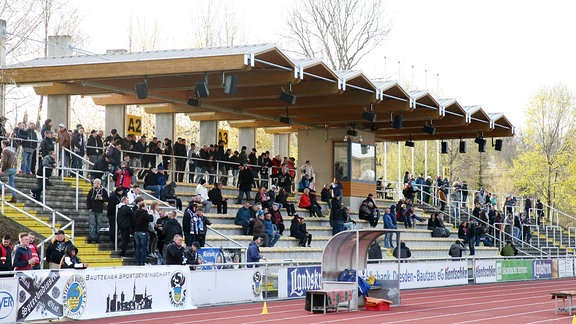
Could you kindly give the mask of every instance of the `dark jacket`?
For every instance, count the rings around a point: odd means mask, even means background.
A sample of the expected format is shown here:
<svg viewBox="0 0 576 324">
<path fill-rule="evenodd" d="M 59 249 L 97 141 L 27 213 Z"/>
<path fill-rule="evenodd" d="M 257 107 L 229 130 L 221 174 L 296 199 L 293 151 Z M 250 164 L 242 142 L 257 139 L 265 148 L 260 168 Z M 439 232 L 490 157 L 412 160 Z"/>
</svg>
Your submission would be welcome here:
<svg viewBox="0 0 576 324">
<path fill-rule="evenodd" d="M 91 168 L 92 171 L 90 173 L 91 178 L 94 179 L 99 178 L 97 179 L 102 179 L 102 177 L 105 173 L 109 171 L 109 164 L 106 160 L 104 156 L 99 156 L 95 163 L 94 164 Z"/>
<path fill-rule="evenodd" d="M 411 253 L 410 249 L 406 246 L 404 242 L 401 242 L 400 251 L 400 258 L 403 259 L 409 258 L 411 257 Z M 398 247 L 396 247 L 393 251 L 393 256 L 397 258 L 399 257 L 398 253 Z"/>
<path fill-rule="evenodd" d="M 221 191 L 221 189 L 217 187 L 215 187 L 209 191 L 208 192 L 208 196 L 210 201 L 214 204 L 222 204 L 223 199 Z"/>
<path fill-rule="evenodd" d="M 168 265 L 180 265 L 184 264 L 184 257 L 185 247 L 183 246 L 179 246 L 172 241 L 167 245 L 165 255 L 165 264 Z"/>
<path fill-rule="evenodd" d="M 49 262 L 53 263 L 60 264 L 62 257 L 63 257 L 68 246 L 72 245 L 72 242 L 68 240 L 60 241 L 53 239 L 53 240 L 46 250 L 46 261 Z"/>
<path fill-rule="evenodd" d="M 149 222 L 153 221 L 153 216 L 149 214 L 147 210 L 142 208 L 137 208 L 133 215 L 133 226 L 134 232 L 148 232 L 149 224 Z"/>
<path fill-rule="evenodd" d="M 453 257 L 454 258 L 458 258 L 462 257 L 462 252 L 466 250 L 466 249 L 463 243 L 456 243 L 452 244 L 449 250 L 449 255 Z"/>
<path fill-rule="evenodd" d="M 131 228 L 132 227 L 133 211 L 131 207 L 127 205 L 122 204 L 117 213 L 117 220 L 118 228 L 121 229 Z"/>
<path fill-rule="evenodd" d="M 246 169 L 240 171 L 238 177 L 238 186 L 239 190 L 244 191 L 250 191 L 252 187 L 252 185 L 254 178 L 252 174 L 248 168 L 244 168 Z"/>
<path fill-rule="evenodd" d="M 159 198 L 163 201 L 167 201 L 169 199 L 175 199 L 176 197 L 175 188 L 176 184 L 173 182 L 166 186 L 165 186 L 161 193 L 161 197 Z"/>
<path fill-rule="evenodd" d="M 102 213 L 104 209 L 104 203 L 108 201 L 109 197 L 108 198 L 108 193 L 106 189 L 102 187 L 98 189 L 92 188 L 87 195 L 87 209 L 94 211 L 92 212 Z"/>
<path fill-rule="evenodd" d="M 168 218 L 168 219 L 162 222 L 162 234 L 165 241 L 171 241 L 176 234 L 182 235 L 182 227 L 178 221 L 178 220 L 174 218 L 172 219 Z"/>
<path fill-rule="evenodd" d="M 13 251 L 12 250 L 12 246 L 10 246 L 6 247 L 1 244 L 0 245 L 0 271 L 11 271 L 13 270 L 12 259 L 12 255 Z"/>
<path fill-rule="evenodd" d="M 261 258 L 260 251 L 258 244 L 253 241 L 252 240 L 249 244 L 247 251 L 247 262 L 259 262 Z M 257 264 L 256 267 L 258 267 Z"/>
<path fill-rule="evenodd" d="M 66 247 L 65 253 L 60 262 L 60 269 L 74 268 L 75 265 L 81 263 L 81 262 L 78 256 L 78 250 L 74 245 L 70 245 Z M 76 253 L 74 256 L 71 256 L 71 253 L 74 249 Z"/>
<path fill-rule="evenodd" d="M 29 247 L 24 247 L 20 245 L 17 245 L 14 250 L 12 256 L 12 264 L 14 268 L 14 270 L 29 270 L 33 267 L 29 264 L 29 260 L 32 259 L 32 253 Z"/>
<path fill-rule="evenodd" d="M 54 140 L 54 138 L 49 138 L 45 137 L 42 141 L 40 145 L 40 155 L 43 157 L 48 156 L 50 151 L 54 151 L 55 147 Z"/>
<path fill-rule="evenodd" d="M 38 169 L 36 174 L 40 178 L 44 176 L 47 178 L 48 178 L 52 175 L 53 169 L 56 165 L 56 161 L 52 156 L 48 155 L 42 159 L 42 164 Z M 42 167 L 46 167 L 46 174 L 44 175 L 44 168 Z"/>
</svg>

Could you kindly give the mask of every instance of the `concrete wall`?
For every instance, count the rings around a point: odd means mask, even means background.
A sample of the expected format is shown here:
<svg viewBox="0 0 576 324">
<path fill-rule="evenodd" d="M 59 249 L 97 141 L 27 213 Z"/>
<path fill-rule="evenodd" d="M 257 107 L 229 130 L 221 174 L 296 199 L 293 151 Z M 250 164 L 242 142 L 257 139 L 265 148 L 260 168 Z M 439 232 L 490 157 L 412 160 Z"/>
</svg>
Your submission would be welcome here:
<svg viewBox="0 0 576 324">
<path fill-rule="evenodd" d="M 238 129 L 238 144 L 238 149 L 239 149 L 243 146 L 247 146 L 247 150 L 249 153 L 251 149 L 256 147 L 256 128 L 242 127 Z"/>
<path fill-rule="evenodd" d="M 196 146 L 202 147 L 204 145 L 216 144 L 218 140 L 218 121 L 200 121 L 199 124 L 200 124 L 199 145 Z"/>
<path fill-rule="evenodd" d="M 274 154 L 278 154 L 282 157 L 289 157 L 290 155 L 289 145 L 290 133 L 281 133 L 277 134 L 274 134 L 273 152 Z"/>
<path fill-rule="evenodd" d="M 106 136 L 110 133 L 112 129 L 116 129 L 121 137 L 124 137 L 125 133 L 126 109 L 125 105 L 107 105 L 105 108 L 105 132 Z"/>
<path fill-rule="evenodd" d="M 61 123 L 65 124 L 67 128 L 71 128 L 69 117 L 70 109 L 68 95 L 52 95 L 47 97 L 47 118 L 52 120 L 52 125 L 57 127 L 57 125 Z M 72 55 L 72 51 L 68 48 L 71 43 L 71 36 L 64 35 L 48 36 L 48 56 L 67 56 Z"/>
<path fill-rule="evenodd" d="M 156 127 L 155 136 L 158 138 L 159 142 L 164 143 L 164 139 L 167 138 L 172 140 L 172 144 L 174 144 L 175 132 L 175 113 L 160 113 L 155 115 L 156 119 Z"/>
</svg>

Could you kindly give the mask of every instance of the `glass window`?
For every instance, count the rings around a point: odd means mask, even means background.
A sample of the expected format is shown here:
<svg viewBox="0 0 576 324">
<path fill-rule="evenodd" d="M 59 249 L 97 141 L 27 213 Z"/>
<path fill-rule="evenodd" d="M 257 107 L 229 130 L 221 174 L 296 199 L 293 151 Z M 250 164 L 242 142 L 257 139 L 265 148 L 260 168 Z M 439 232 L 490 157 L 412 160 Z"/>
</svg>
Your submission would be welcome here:
<svg viewBox="0 0 576 324">
<path fill-rule="evenodd" d="M 348 158 L 348 142 L 335 142 L 334 145 L 334 177 L 343 181 L 349 181 Z"/>
<path fill-rule="evenodd" d="M 352 180 L 369 181 L 376 181 L 375 162 L 375 145 L 370 145 L 358 143 L 351 143 L 351 166 L 352 164 L 351 172 Z"/>
</svg>

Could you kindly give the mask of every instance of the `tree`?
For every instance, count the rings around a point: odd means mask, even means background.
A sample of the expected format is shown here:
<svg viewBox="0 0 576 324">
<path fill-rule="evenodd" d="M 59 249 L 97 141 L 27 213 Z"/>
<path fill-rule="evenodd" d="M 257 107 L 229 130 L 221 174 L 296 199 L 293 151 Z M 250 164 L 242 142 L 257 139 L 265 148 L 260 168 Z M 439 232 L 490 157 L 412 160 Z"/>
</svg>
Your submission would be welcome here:
<svg viewBox="0 0 576 324">
<path fill-rule="evenodd" d="M 559 202 L 559 207 L 567 208 L 569 204 L 562 205 L 563 198 L 569 198 L 565 201 L 572 201 L 575 197 L 574 193 L 569 184 L 575 180 L 570 171 L 576 167 L 574 161 L 574 155 L 576 129 L 573 121 L 576 114 L 576 108 L 574 104 L 574 96 L 565 85 L 557 85 L 551 88 L 541 88 L 532 99 L 526 113 L 527 118 L 525 131 L 522 137 L 526 150 L 514 160 L 513 179 L 515 184 L 523 194 L 535 195 L 546 202 L 550 207 Z"/>
<path fill-rule="evenodd" d="M 207 1 L 195 6 L 200 13 L 195 12 L 194 17 L 190 18 L 194 21 L 195 39 L 195 46 L 202 47 L 231 46 L 236 44 L 242 36 L 238 26 L 242 26 L 242 22 L 238 20 L 235 11 L 232 7 L 230 1 Z"/>
<path fill-rule="evenodd" d="M 288 16 L 287 24 L 289 28 L 288 40 L 293 43 L 297 53 L 309 58 L 321 56 L 325 57 L 333 69 L 344 70 L 353 69 L 363 58 L 380 44 L 388 35 L 390 28 L 384 19 L 384 10 L 380 0 L 303 0 L 302 4 L 292 7 Z"/>
</svg>

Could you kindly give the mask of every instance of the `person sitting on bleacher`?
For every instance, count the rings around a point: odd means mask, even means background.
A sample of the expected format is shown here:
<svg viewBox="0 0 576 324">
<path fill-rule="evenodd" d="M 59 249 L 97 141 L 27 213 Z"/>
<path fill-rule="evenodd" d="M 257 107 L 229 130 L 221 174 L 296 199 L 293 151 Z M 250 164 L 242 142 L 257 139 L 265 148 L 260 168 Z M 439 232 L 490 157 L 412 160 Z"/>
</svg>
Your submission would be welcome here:
<svg viewBox="0 0 576 324">
<path fill-rule="evenodd" d="M 204 206 L 204 210 L 206 213 L 210 213 L 211 211 L 212 202 L 209 200 L 208 191 L 206 187 L 204 185 L 206 184 L 206 180 L 202 178 L 196 188 L 196 189 L 195 193 L 201 197 L 201 202 Z"/>
<path fill-rule="evenodd" d="M 265 219 L 263 211 L 259 211 L 256 218 L 253 223 L 254 223 L 253 228 L 253 235 L 262 237 L 263 239 L 261 247 L 267 247 L 269 246 L 270 238 L 265 229 L 264 220 Z"/>
<path fill-rule="evenodd" d="M 371 193 L 370 192 L 365 200 L 368 202 L 368 207 L 375 217 L 373 222 L 371 222 L 372 227 L 376 227 L 380 218 L 380 211 L 375 202 L 373 199 L 373 194 Z"/>
<path fill-rule="evenodd" d="M 437 213 L 433 213 L 430 217 L 428 221 L 428 224 L 427 229 L 430 230 L 435 230 L 433 229 L 437 227 Z"/>
<path fill-rule="evenodd" d="M 410 221 L 410 213 L 406 205 L 407 204 L 401 204 L 399 208 L 397 210 L 397 220 L 401 222 L 404 222 L 405 228 L 409 228 L 413 226 L 412 225 Z"/>
<path fill-rule="evenodd" d="M 267 191 L 266 193 L 266 188 L 265 186 L 261 186 L 259 190 L 256 194 L 255 198 L 255 202 L 257 202 L 261 203 L 263 208 L 269 208 L 271 203 L 270 198 L 268 195 Z"/>
<path fill-rule="evenodd" d="M 310 189 L 306 188 L 305 188 L 303 193 L 300 197 L 299 203 L 298 207 L 301 208 L 307 209 L 309 211 L 310 217 L 314 217 L 317 216 L 321 217 L 321 214 L 318 213 L 316 206 L 312 203 L 312 199 L 313 199 L 310 194 Z"/>
<path fill-rule="evenodd" d="M 180 198 L 178 198 L 175 192 L 176 183 L 173 181 L 165 187 L 161 194 L 161 200 L 164 201 L 173 201 L 175 202 L 175 206 L 178 210 L 182 210 L 182 202 Z"/>
<path fill-rule="evenodd" d="M 222 189 L 223 185 L 221 182 L 217 182 L 214 186 L 208 193 L 209 200 L 215 205 L 217 206 L 217 213 L 220 214 L 227 214 L 227 198 L 223 197 L 221 189 Z"/>
<path fill-rule="evenodd" d="M 277 202 L 272 205 L 272 210 L 270 211 L 272 219 L 273 224 L 276 225 L 277 228 L 280 235 L 283 235 L 283 230 L 284 232 L 285 227 L 282 215 L 281 216 L 280 206 Z"/>
<path fill-rule="evenodd" d="M 303 218 L 297 214 L 295 214 L 291 222 L 290 233 L 291 236 L 296 238 L 299 240 L 298 247 L 305 247 L 307 243 L 308 248 L 311 246 L 312 235 L 306 229 L 306 225 Z"/>
<path fill-rule="evenodd" d="M 295 212 L 294 204 L 287 201 L 288 197 L 288 191 L 284 188 L 280 188 L 280 190 L 277 196 L 276 197 L 275 202 L 279 204 L 286 209 L 287 213 L 288 216 L 292 216 Z"/>
<path fill-rule="evenodd" d="M 149 190 L 154 191 L 154 196 L 158 199 L 160 199 L 161 192 L 163 188 L 159 185 L 158 180 L 158 172 L 156 168 L 155 167 L 151 167 L 147 173 L 144 179 L 144 186 L 145 190 Z"/>
<path fill-rule="evenodd" d="M 409 210 L 410 216 L 410 220 L 413 226 L 415 227 L 416 223 L 416 221 L 423 222 L 424 220 L 424 219 L 420 217 L 416 214 L 415 208 L 416 207 L 412 205 Z"/>
<path fill-rule="evenodd" d="M 374 213 L 370 210 L 369 206 L 369 202 L 367 200 L 363 200 L 359 208 L 359 215 L 358 217 L 363 220 L 365 220 L 369 222 L 371 227 L 375 227 L 375 225 L 373 225 L 375 216 L 374 217 Z"/>
<path fill-rule="evenodd" d="M 311 178 L 309 174 L 304 174 L 298 184 L 298 192 L 304 192 L 304 189 L 309 188 L 313 180 L 313 178 Z"/>
<path fill-rule="evenodd" d="M 507 240 L 506 244 L 502 249 L 500 254 L 502 255 L 500 256 L 516 256 L 518 253 L 518 251 L 513 242 L 513 240 Z"/>
<path fill-rule="evenodd" d="M 276 226 L 272 221 L 272 215 L 269 211 L 264 214 L 265 217 L 263 221 L 264 225 L 265 231 L 269 238 L 268 246 L 270 247 L 274 247 L 274 246 L 281 236 Z"/>
<path fill-rule="evenodd" d="M 454 244 L 452 244 L 449 250 L 449 255 L 452 256 L 453 260 L 457 261 L 458 260 L 462 257 L 462 251 L 466 251 L 466 247 L 461 239 L 457 239 Z"/>
<path fill-rule="evenodd" d="M 252 226 L 254 219 L 251 218 L 250 206 L 250 202 L 249 201 L 245 201 L 243 207 L 238 210 L 234 221 L 235 224 L 238 225 L 242 226 L 242 234 L 245 235 L 249 235 L 250 229 Z"/>
</svg>

